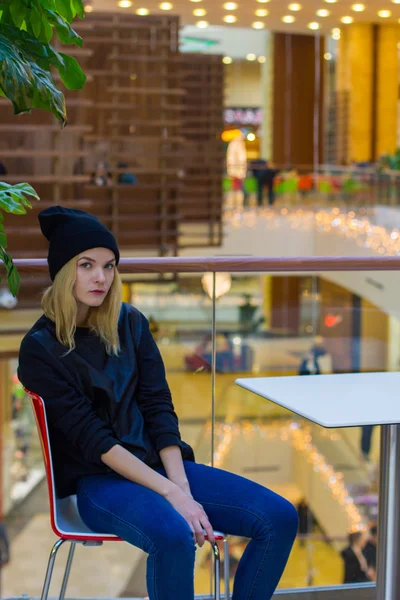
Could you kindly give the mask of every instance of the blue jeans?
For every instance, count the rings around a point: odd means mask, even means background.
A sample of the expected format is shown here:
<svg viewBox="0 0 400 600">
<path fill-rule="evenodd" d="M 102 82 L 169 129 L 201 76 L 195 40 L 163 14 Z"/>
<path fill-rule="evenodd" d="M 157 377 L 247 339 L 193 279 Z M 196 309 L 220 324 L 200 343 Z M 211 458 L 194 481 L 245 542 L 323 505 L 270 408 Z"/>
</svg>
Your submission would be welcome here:
<svg viewBox="0 0 400 600">
<path fill-rule="evenodd" d="M 102 475 L 85 476 L 79 480 L 77 493 L 79 510 L 82 518 L 88 527 L 97 532 L 115 534 L 148 553 L 147 570 L 147 587 L 150 600 L 194 600 L 194 578 L 195 544 L 190 528 L 186 522 L 164 497 L 145 487 L 130 481 L 114 473 Z M 239 563 L 235 578 L 233 600 L 267 600 L 271 598 L 284 570 L 296 535 L 298 524 L 297 512 L 289 502 L 261 485 L 222 470 L 191 462 L 184 461 L 185 469 L 194 499 L 202 505 L 214 529 L 229 534 L 246 537 L 251 539 Z M 160 467 L 159 472 L 165 475 L 165 471 Z"/>
</svg>

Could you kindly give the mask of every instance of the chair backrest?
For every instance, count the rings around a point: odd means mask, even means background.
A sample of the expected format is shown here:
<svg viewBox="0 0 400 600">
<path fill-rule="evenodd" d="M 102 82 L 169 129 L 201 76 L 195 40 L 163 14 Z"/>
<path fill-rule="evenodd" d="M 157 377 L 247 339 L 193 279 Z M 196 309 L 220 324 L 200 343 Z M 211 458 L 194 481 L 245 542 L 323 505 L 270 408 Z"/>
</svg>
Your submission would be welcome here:
<svg viewBox="0 0 400 600">
<path fill-rule="evenodd" d="M 26 389 L 24 390 L 30 397 L 36 423 L 39 435 L 45 466 L 50 506 L 50 516 L 52 529 L 57 535 L 61 535 L 56 524 L 56 516 L 55 511 L 56 497 L 54 475 L 51 448 L 44 402 L 40 396 Z"/>
<path fill-rule="evenodd" d="M 37 426 L 41 444 L 45 466 L 48 489 L 50 508 L 50 517 L 52 529 L 57 536 L 66 539 L 88 540 L 95 541 L 120 540 L 116 536 L 109 534 L 102 534 L 91 531 L 83 522 L 80 517 L 76 502 L 76 496 L 71 496 L 61 499 L 57 499 L 56 492 L 51 447 L 45 407 L 45 403 L 41 397 L 25 388 L 25 391 L 30 397 L 35 419 Z"/>
</svg>

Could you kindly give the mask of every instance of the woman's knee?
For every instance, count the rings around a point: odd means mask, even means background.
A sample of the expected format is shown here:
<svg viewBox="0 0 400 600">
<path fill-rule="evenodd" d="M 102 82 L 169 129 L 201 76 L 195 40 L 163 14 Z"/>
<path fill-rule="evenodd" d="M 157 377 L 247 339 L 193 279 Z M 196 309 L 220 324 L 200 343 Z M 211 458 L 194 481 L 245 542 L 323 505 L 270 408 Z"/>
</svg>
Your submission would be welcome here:
<svg viewBox="0 0 400 600">
<path fill-rule="evenodd" d="M 182 553 L 188 554 L 192 553 L 194 559 L 195 551 L 195 543 L 193 535 L 189 527 L 186 522 L 182 522 L 182 524 L 169 524 L 161 527 L 155 532 L 153 540 L 153 546 L 156 552 Z"/>
<path fill-rule="evenodd" d="M 263 506 L 259 512 L 259 520 L 258 535 L 267 536 L 273 535 L 277 539 L 293 540 L 296 536 L 298 528 L 298 515 L 294 506 L 286 499 L 274 493 L 271 497 L 271 492 L 267 491 L 264 498 L 259 500 L 259 506 Z"/>
</svg>

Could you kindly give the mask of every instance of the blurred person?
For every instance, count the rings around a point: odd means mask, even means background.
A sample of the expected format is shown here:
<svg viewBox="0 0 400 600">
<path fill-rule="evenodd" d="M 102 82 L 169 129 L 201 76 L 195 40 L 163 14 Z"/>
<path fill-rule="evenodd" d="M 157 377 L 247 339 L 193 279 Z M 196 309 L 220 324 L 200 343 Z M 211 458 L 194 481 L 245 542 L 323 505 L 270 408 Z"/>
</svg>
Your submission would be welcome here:
<svg viewBox="0 0 400 600">
<path fill-rule="evenodd" d="M 375 524 L 370 527 L 369 532 L 369 536 L 367 541 L 363 549 L 363 553 L 369 567 L 371 575 L 372 580 L 376 582 L 376 575 L 377 553 L 377 544 L 378 540 L 377 531 L 377 525 Z"/>
<path fill-rule="evenodd" d="M 106 186 L 111 185 L 112 181 L 112 174 L 108 171 L 109 167 L 107 162 L 103 160 L 99 160 L 96 165 L 95 170 L 92 174 L 90 184 L 98 186 Z"/>
<path fill-rule="evenodd" d="M 277 169 L 273 168 L 270 162 L 263 159 L 252 160 L 251 164 L 252 172 L 257 181 L 258 186 L 257 203 L 259 207 L 263 205 L 263 191 L 266 187 L 268 191 L 268 205 L 273 206 L 275 199 L 275 193 L 274 189 L 275 179 L 280 171 Z"/>
<path fill-rule="evenodd" d="M 304 536 L 307 536 L 312 530 L 312 526 L 313 517 L 305 498 L 302 498 L 299 502 L 296 507 L 299 519 L 299 527 L 298 531 L 300 536 L 300 545 L 302 548 L 305 544 Z"/>
<path fill-rule="evenodd" d="M 367 582 L 372 580 L 372 573 L 369 568 L 367 561 L 363 553 L 363 551 L 366 541 L 366 534 L 362 532 L 358 531 L 349 534 L 348 538 L 349 544 L 341 553 L 342 558 L 344 562 L 344 572 L 343 583 L 346 584 Z"/>
<path fill-rule="evenodd" d="M 132 173 L 128 171 L 126 171 L 118 174 L 118 184 L 125 185 L 136 185 L 138 182 L 137 177 Z M 118 169 L 127 169 L 129 165 L 125 162 L 120 161 L 117 165 Z"/>
<path fill-rule="evenodd" d="M 10 546 L 7 531 L 4 523 L 0 520 L 0 598 L 2 594 L 1 583 L 2 585 L 1 576 L 1 572 L 2 568 L 8 564 L 10 560 Z"/>
<path fill-rule="evenodd" d="M 10 548 L 8 536 L 6 528 L 3 522 L 0 520 L 0 566 L 2 567 L 6 565 L 10 560 Z"/>
<path fill-rule="evenodd" d="M 375 425 L 365 425 L 367 426 L 362 426 L 361 431 L 361 438 L 360 442 L 362 455 L 367 462 L 370 461 L 370 455 L 372 444 L 372 438 L 373 432 Z"/>
<path fill-rule="evenodd" d="M 151 315 L 150 315 L 148 320 L 149 324 L 149 328 L 152 335 L 155 340 L 157 340 L 160 331 L 160 327 L 158 321 Z"/>
<path fill-rule="evenodd" d="M 231 194 L 234 201 L 233 204 L 235 209 L 242 209 L 247 200 L 247 193 L 244 183 L 247 173 L 247 153 L 245 141 L 245 137 L 242 131 L 238 131 L 237 135 L 229 142 L 227 150 L 226 159 L 227 174 L 232 179 L 232 190 Z"/>
<path fill-rule="evenodd" d="M 297 532 L 298 520 L 295 508 L 286 500 L 259 484 L 237 475 L 196 462 L 192 448 L 182 441 L 162 358 L 149 329 L 148 321 L 138 309 L 122 301 L 122 283 L 117 269 L 120 253 L 114 236 L 97 218 L 83 211 L 53 206 L 39 213 L 40 229 L 49 242 L 48 261 L 52 285 L 44 293 L 42 301 L 43 314 L 23 339 L 20 347 L 18 376 L 23 385 L 43 398 L 53 454 L 56 495 L 61 498 L 76 494 L 79 513 L 86 526 L 93 531 L 114 534 L 147 553 L 147 590 L 150 600 L 194 600 L 194 571 L 196 544 L 203 547 L 206 533 L 210 543 L 215 543 L 213 528 L 232 535 L 250 538 L 236 572 L 232 600 L 268 600 L 272 598 L 287 562 Z"/>
<path fill-rule="evenodd" d="M 318 375 L 325 370 L 321 366 L 321 359 L 327 355 L 327 352 L 324 346 L 324 339 L 320 336 L 316 336 L 312 347 L 303 358 L 300 364 L 298 375 Z"/>
</svg>

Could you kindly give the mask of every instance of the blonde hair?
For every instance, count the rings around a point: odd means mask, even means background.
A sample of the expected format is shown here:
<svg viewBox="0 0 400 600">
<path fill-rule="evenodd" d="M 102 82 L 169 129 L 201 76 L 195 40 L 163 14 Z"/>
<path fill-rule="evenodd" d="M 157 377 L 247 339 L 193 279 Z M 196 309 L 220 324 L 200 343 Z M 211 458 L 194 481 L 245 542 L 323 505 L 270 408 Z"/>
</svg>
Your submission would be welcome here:
<svg viewBox="0 0 400 600">
<path fill-rule="evenodd" d="M 77 303 L 73 293 L 76 276 L 76 267 L 78 258 L 74 256 L 57 274 L 52 285 L 45 291 L 42 298 L 42 308 L 46 316 L 56 324 L 56 337 L 61 344 L 69 348 L 68 353 L 76 347 L 74 337 L 76 329 Z M 122 285 L 119 273 L 115 268 L 114 279 L 109 291 L 101 306 L 89 309 L 87 323 L 90 329 L 97 334 L 101 341 L 105 344 L 107 353 L 117 355 L 119 350 L 118 321 L 121 309 L 122 295 Z"/>
</svg>

